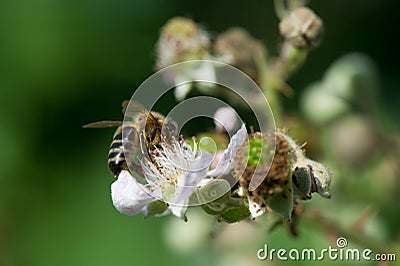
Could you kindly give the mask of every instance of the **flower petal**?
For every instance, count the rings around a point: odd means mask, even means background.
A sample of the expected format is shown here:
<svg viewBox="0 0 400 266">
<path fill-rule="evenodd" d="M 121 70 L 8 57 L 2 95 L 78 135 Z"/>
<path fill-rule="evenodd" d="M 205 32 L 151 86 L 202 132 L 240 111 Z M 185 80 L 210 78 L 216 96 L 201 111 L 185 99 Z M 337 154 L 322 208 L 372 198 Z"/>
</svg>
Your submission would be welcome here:
<svg viewBox="0 0 400 266">
<path fill-rule="evenodd" d="M 189 198 L 192 194 L 197 184 L 201 182 L 207 175 L 207 171 L 209 163 L 211 162 L 212 156 L 208 151 L 201 150 L 199 157 L 190 164 L 189 168 L 187 173 L 179 176 L 174 199 L 172 201 L 173 205 L 175 203 L 181 202 Z"/>
<path fill-rule="evenodd" d="M 192 87 L 192 83 L 188 82 L 188 83 L 179 84 L 180 82 L 180 78 L 176 78 L 175 83 L 180 85 L 176 85 L 174 92 L 175 99 L 178 101 L 183 101 L 189 92 L 191 91 Z"/>
<path fill-rule="evenodd" d="M 262 215 L 266 212 L 266 208 L 261 206 L 260 204 L 254 201 L 249 196 L 248 198 L 249 210 L 251 214 L 251 217 L 254 218 L 258 217 Z"/>
<path fill-rule="evenodd" d="M 129 216 L 135 215 L 139 213 L 150 203 L 156 199 L 151 195 L 149 190 L 146 187 L 139 183 L 137 181 L 128 171 L 123 170 L 119 175 L 118 179 L 111 185 L 111 194 L 113 203 L 116 209 L 122 213 Z"/>
<path fill-rule="evenodd" d="M 231 107 L 226 106 L 220 108 L 214 113 L 213 117 L 215 125 L 217 131 L 224 132 L 222 131 L 227 131 L 229 132 L 234 130 L 237 129 L 237 125 L 240 119 L 238 116 L 237 112 Z"/>
<path fill-rule="evenodd" d="M 222 156 L 215 169 L 212 170 L 207 173 L 209 176 L 216 177 L 229 174 L 233 169 L 234 165 L 234 158 L 237 151 L 243 144 L 248 138 L 248 136 L 246 128 L 244 124 L 243 124 L 239 130 L 237 132 L 231 139 L 227 149 L 224 151 Z"/>
<path fill-rule="evenodd" d="M 171 205 L 168 207 L 172 214 L 179 218 L 183 219 L 186 223 L 187 221 L 186 213 L 187 211 L 189 200 L 187 199 L 183 200 L 183 201 L 176 205 Z"/>
</svg>

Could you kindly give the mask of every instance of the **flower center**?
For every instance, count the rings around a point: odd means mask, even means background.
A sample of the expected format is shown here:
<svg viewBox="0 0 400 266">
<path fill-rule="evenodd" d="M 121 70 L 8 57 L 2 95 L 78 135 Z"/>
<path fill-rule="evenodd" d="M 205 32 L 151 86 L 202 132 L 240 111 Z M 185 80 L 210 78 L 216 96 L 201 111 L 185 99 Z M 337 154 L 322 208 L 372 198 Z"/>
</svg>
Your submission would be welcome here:
<svg viewBox="0 0 400 266">
<path fill-rule="evenodd" d="M 187 142 L 179 141 L 180 142 L 175 142 L 170 145 L 166 144 L 161 144 L 161 147 L 155 149 L 150 152 L 150 154 L 152 161 L 148 161 L 144 164 L 145 176 L 148 182 L 157 185 L 163 192 L 170 186 L 168 185 L 177 186 L 178 184 L 178 177 L 187 173 L 190 165 L 195 158 L 197 147 L 195 143 L 193 150 Z"/>
</svg>

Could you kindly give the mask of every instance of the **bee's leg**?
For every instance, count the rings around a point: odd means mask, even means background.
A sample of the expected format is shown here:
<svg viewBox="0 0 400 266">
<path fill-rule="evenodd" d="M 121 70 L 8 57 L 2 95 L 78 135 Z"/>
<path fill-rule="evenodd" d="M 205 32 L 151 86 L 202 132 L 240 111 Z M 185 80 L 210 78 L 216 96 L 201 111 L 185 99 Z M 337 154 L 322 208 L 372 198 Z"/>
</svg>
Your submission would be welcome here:
<svg viewBox="0 0 400 266">
<path fill-rule="evenodd" d="M 148 149 L 147 147 L 145 138 L 143 133 L 140 133 L 139 136 L 139 142 L 141 150 L 142 155 L 147 159 L 150 161 L 153 161 L 149 154 Z"/>
</svg>

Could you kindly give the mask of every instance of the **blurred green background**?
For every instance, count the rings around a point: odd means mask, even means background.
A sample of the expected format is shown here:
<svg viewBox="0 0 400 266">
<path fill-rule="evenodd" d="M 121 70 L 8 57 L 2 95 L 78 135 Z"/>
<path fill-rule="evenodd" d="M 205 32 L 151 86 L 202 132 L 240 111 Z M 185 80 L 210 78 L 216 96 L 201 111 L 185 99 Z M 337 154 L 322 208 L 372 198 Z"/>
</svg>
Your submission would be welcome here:
<svg viewBox="0 0 400 266">
<path fill-rule="evenodd" d="M 214 35 L 232 26 L 242 26 L 273 50 L 281 43 L 272 1 L 165 1 L 45 0 L 0 1 L 0 122 L 1 163 L 0 174 L 0 265 L 154 265 L 221 264 L 217 253 L 211 249 L 184 254 L 175 250 L 166 239 L 166 226 L 174 217 L 152 218 L 145 221 L 142 216 L 128 217 L 120 214 L 113 208 L 110 196 L 110 185 L 113 179 L 107 168 L 107 154 L 114 129 L 94 130 L 81 129 L 82 124 L 103 119 L 121 120 L 120 102 L 124 99 L 130 98 L 136 87 L 153 72 L 155 52 L 154 48 L 161 26 L 171 17 L 180 15 L 189 17 L 199 22 Z M 356 51 L 368 54 L 377 64 L 381 80 L 380 99 L 386 119 L 391 130 L 399 130 L 400 101 L 396 27 L 400 6 L 397 1 L 338 0 L 334 1 L 312 1 L 311 6 L 325 23 L 326 33 L 322 46 L 311 53 L 305 65 L 289 82 L 298 95 L 310 83 L 321 78 L 327 67 L 337 58 L 349 52 Z M 302 236 L 298 239 L 290 238 L 285 232 L 277 233 L 269 239 L 289 248 L 312 242 L 326 241 L 320 230 L 306 224 L 301 227 Z M 385 231 L 398 239 L 398 230 L 390 231 L 399 225 L 400 215 L 398 209 L 387 211 L 386 224 L 393 224 Z M 285 100 L 285 108 L 292 113 L 298 112 L 298 97 Z M 323 209 L 328 201 L 315 197 Z M 256 256 L 256 249 L 246 255 Z M 394 203 L 399 197 L 391 199 Z"/>
</svg>

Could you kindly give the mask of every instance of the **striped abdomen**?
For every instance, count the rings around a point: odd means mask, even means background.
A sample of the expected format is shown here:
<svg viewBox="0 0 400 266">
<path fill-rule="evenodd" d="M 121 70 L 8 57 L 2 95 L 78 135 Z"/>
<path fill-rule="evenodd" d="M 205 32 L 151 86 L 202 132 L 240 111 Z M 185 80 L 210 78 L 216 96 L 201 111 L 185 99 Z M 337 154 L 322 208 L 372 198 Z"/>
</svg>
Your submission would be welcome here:
<svg viewBox="0 0 400 266">
<path fill-rule="evenodd" d="M 122 170 L 128 170 L 127 159 L 132 163 L 135 152 L 139 146 L 137 128 L 132 124 L 128 124 L 123 127 L 122 125 L 117 128 L 114 134 L 113 140 L 110 146 L 108 157 L 108 165 L 110 170 L 114 176 L 118 176 Z M 131 163 L 130 167 L 133 167 Z"/>
<path fill-rule="evenodd" d="M 110 170 L 114 176 L 118 176 L 121 171 L 127 169 L 127 165 L 124 152 L 122 141 L 122 126 L 119 126 L 115 132 L 112 143 L 111 143 L 108 156 L 108 166 Z"/>
</svg>

